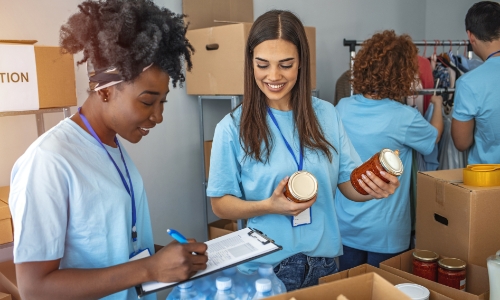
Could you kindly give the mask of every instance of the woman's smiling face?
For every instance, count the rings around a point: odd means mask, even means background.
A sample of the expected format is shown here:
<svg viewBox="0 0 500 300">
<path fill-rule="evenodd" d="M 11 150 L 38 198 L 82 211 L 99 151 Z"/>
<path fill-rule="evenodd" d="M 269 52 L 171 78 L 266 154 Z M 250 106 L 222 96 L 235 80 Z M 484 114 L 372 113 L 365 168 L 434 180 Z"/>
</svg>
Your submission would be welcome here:
<svg viewBox="0 0 500 300">
<path fill-rule="evenodd" d="M 265 41 L 256 46 L 253 51 L 253 66 L 255 81 L 262 92 L 266 95 L 269 107 L 288 107 L 291 96 L 291 92 L 297 80 L 299 67 L 299 62 L 298 51 L 295 45 L 283 39 L 274 39 Z"/>
</svg>

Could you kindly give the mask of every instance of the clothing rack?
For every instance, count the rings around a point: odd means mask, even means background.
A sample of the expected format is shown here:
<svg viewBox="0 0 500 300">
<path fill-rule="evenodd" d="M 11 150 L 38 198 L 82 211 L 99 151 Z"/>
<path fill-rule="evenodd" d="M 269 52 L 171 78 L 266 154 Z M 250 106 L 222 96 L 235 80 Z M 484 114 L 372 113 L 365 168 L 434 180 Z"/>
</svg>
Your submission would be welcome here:
<svg viewBox="0 0 500 300">
<path fill-rule="evenodd" d="M 438 46 L 467 46 L 467 58 L 472 59 L 473 52 L 472 47 L 468 40 L 421 40 L 412 42 L 417 46 L 434 46 L 435 51 Z M 356 54 L 356 46 L 361 46 L 364 41 L 362 40 L 350 40 L 344 39 L 343 42 L 344 46 L 349 47 L 350 59 L 350 66 L 351 72 L 354 65 L 354 61 Z M 422 92 L 422 95 L 426 94 L 433 94 L 435 89 L 428 89 L 426 90 L 422 90 L 418 91 L 418 93 Z M 351 85 L 351 95 L 353 94 L 353 90 Z M 448 92 L 451 92 L 452 89 L 448 89 Z M 427 91 L 432 91 L 432 92 L 425 93 Z M 444 93 L 444 89 L 440 89 L 443 90 Z"/>
<path fill-rule="evenodd" d="M 415 90 L 416 94 L 421 95 L 431 95 L 436 94 L 451 93 L 455 91 L 455 89 L 453 88 L 436 88 L 434 89 L 427 89 Z"/>
</svg>

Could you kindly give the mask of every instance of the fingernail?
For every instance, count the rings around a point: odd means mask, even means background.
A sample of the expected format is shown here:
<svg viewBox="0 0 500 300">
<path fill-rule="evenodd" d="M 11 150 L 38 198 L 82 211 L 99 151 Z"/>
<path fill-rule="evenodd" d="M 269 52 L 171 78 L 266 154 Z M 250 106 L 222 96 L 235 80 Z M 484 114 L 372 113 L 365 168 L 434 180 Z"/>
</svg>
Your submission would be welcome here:
<svg viewBox="0 0 500 300">
<path fill-rule="evenodd" d="M 362 178 L 365 179 L 367 179 L 367 177 L 363 174 L 362 173 Z"/>
<path fill-rule="evenodd" d="M 290 179 L 289 178 L 289 176 L 287 176 L 283 179 L 286 180 Z"/>
<path fill-rule="evenodd" d="M 362 180 L 360 179 L 357 180 L 359 181 L 357 182 L 362 183 Z"/>
<path fill-rule="evenodd" d="M 372 175 L 372 172 L 368 171 L 367 170 L 367 175 L 370 176 Z"/>
<path fill-rule="evenodd" d="M 385 175 L 387 173 L 384 171 L 380 171 L 380 174 Z"/>
</svg>

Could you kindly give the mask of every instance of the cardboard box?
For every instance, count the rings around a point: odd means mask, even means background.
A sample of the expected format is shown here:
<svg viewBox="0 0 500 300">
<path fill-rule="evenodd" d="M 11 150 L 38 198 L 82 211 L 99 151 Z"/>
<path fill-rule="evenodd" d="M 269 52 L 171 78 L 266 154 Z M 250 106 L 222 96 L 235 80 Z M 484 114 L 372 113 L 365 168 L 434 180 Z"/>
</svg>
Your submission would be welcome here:
<svg viewBox="0 0 500 300">
<path fill-rule="evenodd" d="M 211 150 L 212 146 L 212 142 L 211 140 L 209 141 L 205 141 L 204 144 L 204 155 L 205 173 L 206 179 L 208 179 L 209 175 L 210 164 Z"/>
<path fill-rule="evenodd" d="M 224 235 L 228 234 L 237 230 L 237 225 L 236 221 L 224 219 L 222 219 L 208 224 L 209 228 L 209 240 L 211 240 Z"/>
<path fill-rule="evenodd" d="M 377 300 L 393 300 L 411 299 L 396 288 L 390 283 L 377 274 L 373 273 L 368 273 L 361 275 L 347 278 L 307 288 L 301 289 L 267 298 L 265 299 L 274 300 L 289 300 L 293 297 L 297 300 L 314 300 L 323 299 L 321 300 L 336 299 L 341 295 L 348 299 L 355 300 L 364 300 L 368 299 Z"/>
<path fill-rule="evenodd" d="M 470 264 L 486 267 L 486 259 L 500 249 L 500 223 L 499 219 L 500 205 L 500 186 L 492 187 L 479 187 L 467 186 L 463 184 L 463 169 L 456 169 L 430 172 L 418 173 L 417 182 L 416 236 L 416 248 L 434 251 L 444 257 L 453 257 L 461 259 Z"/>
<path fill-rule="evenodd" d="M 414 282 L 381 269 L 372 266 L 367 264 L 364 264 L 357 267 L 327 276 L 323 277 L 319 279 L 319 284 L 322 284 L 356 276 L 357 276 L 372 272 L 377 274 L 390 283 L 394 285 L 405 283 L 414 283 Z M 430 294 L 429 300 L 453 300 L 453 299 L 440 294 L 434 291 L 429 290 Z"/>
<path fill-rule="evenodd" d="M 252 24 L 250 23 L 241 23 L 223 26 L 191 30 L 187 32 L 186 36 L 189 40 L 195 49 L 195 55 L 192 56 L 193 68 L 190 72 L 186 72 L 186 78 L 187 94 L 194 95 L 242 95 L 244 92 L 244 70 L 245 48 L 246 43 Z M 305 27 L 311 54 L 311 87 L 313 90 L 316 86 L 316 29 L 313 27 Z"/>
<path fill-rule="evenodd" d="M 10 294 L 1 293 L 0 291 L 0 300 L 12 300 L 12 298 Z"/>
<path fill-rule="evenodd" d="M 17 286 L 17 282 L 15 269 L 15 265 L 12 260 L 8 260 L 10 261 L 0 262 L 0 292 L 3 293 L 10 294 L 12 297 L 12 299 L 21 300 Z"/>
<path fill-rule="evenodd" d="M 183 0 L 183 14 L 187 15 L 185 18 L 185 22 L 189 24 L 188 30 L 226 25 L 228 24 L 224 22 L 240 23 L 238 22 L 246 22 L 250 23 L 254 21 L 253 14 L 253 0 Z"/>
<path fill-rule="evenodd" d="M 8 204 L 8 200 L 9 192 L 10 191 L 9 186 L 4 187 L 0 187 L 0 244 L 3 244 L 13 242 L 13 230 L 12 219 L 10 211 Z"/>
<path fill-rule="evenodd" d="M 485 300 L 489 299 L 489 292 L 488 273 L 486 268 L 471 264 L 468 264 L 467 268 L 466 287 L 466 291 L 462 291 L 416 276 L 412 274 L 412 254 L 414 250 L 410 250 L 402 254 L 380 263 L 380 268 L 391 273 L 414 282 L 440 294 L 451 298 L 455 300 Z"/>
<path fill-rule="evenodd" d="M 2 89 L 13 96 L 6 99 L 0 99 L 0 111 L 8 111 L 12 110 L 17 111 L 59 107 L 77 106 L 75 74 L 73 55 L 69 54 L 61 54 L 61 47 L 49 46 L 40 46 L 34 45 L 34 53 L 35 67 L 31 64 L 26 65 L 22 56 L 20 64 L 17 68 L 16 56 L 4 61 L 0 60 L 0 93 Z M 19 95 L 23 95 L 31 84 L 35 84 L 35 77 L 37 78 L 38 104 L 38 108 L 32 108 L 33 100 L 36 105 L 36 99 L 20 97 L 16 99 L 17 90 Z M 0 40 L 0 49 L 9 49 L 13 46 L 28 47 L 32 47 L 36 41 L 26 41 Z M 29 73 L 25 67 L 32 70 L 36 69 L 36 76 Z M 15 109 L 9 109 L 13 104 L 16 100 Z M 8 61 L 10 62 L 8 67 L 3 65 Z"/>
<path fill-rule="evenodd" d="M 10 186 L 2 186 L 4 187 L 0 187 L 0 201 L 2 201 L 8 204 L 8 200 L 10 191 Z"/>
</svg>

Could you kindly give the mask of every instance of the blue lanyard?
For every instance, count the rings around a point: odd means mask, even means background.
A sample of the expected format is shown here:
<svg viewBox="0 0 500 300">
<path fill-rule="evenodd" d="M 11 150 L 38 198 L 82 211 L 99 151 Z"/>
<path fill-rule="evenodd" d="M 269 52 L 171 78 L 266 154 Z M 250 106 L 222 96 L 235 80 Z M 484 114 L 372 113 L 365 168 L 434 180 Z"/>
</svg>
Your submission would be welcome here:
<svg viewBox="0 0 500 300">
<path fill-rule="evenodd" d="M 496 51 L 492 53 L 488 56 L 486 60 L 487 60 L 493 56 L 494 55 L 500 53 L 500 50 Z"/>
<path fill-rule="evenodd" d="M 133 187 L 131 179 L 124 157 L 120 146 L 115 135 L 114 141 L 117 145 L 121 155 L 121 158 L 124 164 L 129 182 L 130 186 L 130 189 L 121 171 L 114 160 L 101 141 L 86 118 L 81 112 L 81 107 L 79 107 L 78 112 L 80 116 L 86 127 L 92 135 L 100 144 L 106 152 L 108 156 L 114 165 L 120 176 L 123 184 L 126 190 L 131 197 L 132 205 L 132 241 L 135 242 L 137 241 L 136 220 L 136 214 L 135 199 Z"/>
<path fill-rule="evenodd" d="M 272 120 L 278 129 L 286 145 L 286 146 L 293 157 L 297 165 L 299 171 L 301 171 L 303 167 L 303 153 L 302 144 L 300 147 L 300 161 L 297 161 L 296 157 L 292 148 L 286 139 L 281 131 L 281 130 L 275 117 L 269 107 L 267 107 L 267 111 Z"/>
</svg>

